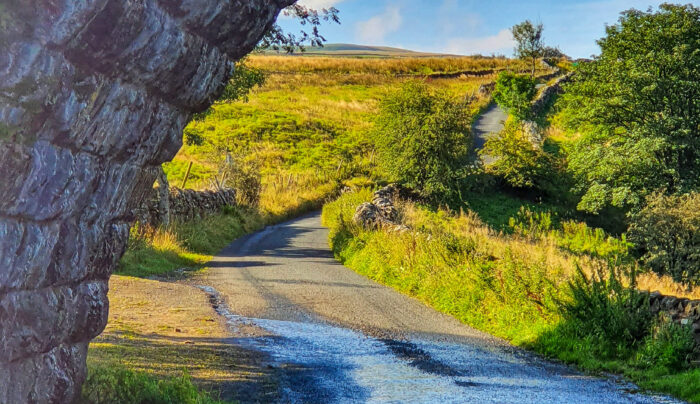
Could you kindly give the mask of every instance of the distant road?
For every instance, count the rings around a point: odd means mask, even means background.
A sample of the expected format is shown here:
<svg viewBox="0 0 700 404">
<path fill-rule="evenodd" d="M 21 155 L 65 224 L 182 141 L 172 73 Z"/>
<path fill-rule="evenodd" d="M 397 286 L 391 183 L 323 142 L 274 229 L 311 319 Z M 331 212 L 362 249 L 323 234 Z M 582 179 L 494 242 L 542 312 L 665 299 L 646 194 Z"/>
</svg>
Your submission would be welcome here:
<svg viewBox="0 0 700 404">
<path fill-rule="evenodd" d="M 550 363 L 461 323 L 389 288 L 380 285 L 344 267 L 335 260 L 328 246 L 328 230 L 321 226 L 319 212 L 275 226 L 235 241 L 209 264 L 211 268 L 195 280 L 210 296 L 216 310 L 228 318 L 233 337 L 230 342 L 261 352 L 279 377 L 280 385 L 278 397 L 256 397 L 255 389 L 241 389 L 240 396 L 234 398 L 242 402 L 345 403 L 581 403 L 656 403 L 656 398 L 627 392 L 626 388 L 610 381 L 584 376 L 564 366 Z"/>
<path fill-rule="evenodd" d="M 495 134 L 499 133 L 504 127 L 504 123 L 508 116 L 504 110 L 494 102 L 477 118 L 472 127 L 472 131 L 474 138 L 474 147 L 477 152 L 483 148 L 487 139 Z M 482 156 L 483 163 L 489 163 L 493 161 L 492 157 L 486 156 Z"/>
</svg>

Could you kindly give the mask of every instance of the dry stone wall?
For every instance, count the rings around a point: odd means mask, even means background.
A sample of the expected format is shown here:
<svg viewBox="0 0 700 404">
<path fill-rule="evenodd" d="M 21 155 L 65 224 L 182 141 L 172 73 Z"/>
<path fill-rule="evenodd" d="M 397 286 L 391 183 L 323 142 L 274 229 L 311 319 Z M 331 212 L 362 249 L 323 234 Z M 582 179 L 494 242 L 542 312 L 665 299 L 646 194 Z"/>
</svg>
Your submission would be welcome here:
<svg viewBox="0 0 700 404">
<path fill-rule="evenodd" d="M 531 108 L 533 116 L 536 116 L 544 112 L 544 111 L 551 102 L 554 96 L 562 93 L 562 85 L 569 81 L 572 75 L 570 72 L 569 74 L 563 75 L 556 79 L 554 83 L 543 88 L 534 100 L 533 100 Z"/>
<path fill-rule="evenodd" d="M 234 206 L 236 203 L 236 192 L 232 189 L 225 189 L 217 191 L 196 191 L 188 189 L 170 188 L 168 195 L 169 212 L 163 212 L 160 197 L 160 193 L 154 190 L 140 207 L 134 211 L 134 215 L 137 221 L 142 224 L 147 224 L 153 227 L 157 227 L 163 224 L 165 215 L 170 214 L 170 222 L 175 221 L 188 221 L 204 217 L 207 215 L 221 212 L 225 206 Z"/>
<path fill-rule="evenodd" d="M 394 185 L 389 185 L 376 191 L 373 195 L 373 201 L 363 203 L 357 207 L 353 217 L 353 221 L 360 226 L 367 229 L 381 229 L 392 232 L 405 232 L 411 230 L 407 227 L 399 222 L 398 211 L 395 206 L 394 202 L 401 191 Z"/>
<path fill-rule="evenodd" d="M 215 98 L 234 69 L 233 61 L 250 52 L 289 0 L 7 0 L 0 4 L 0 228 L 0 403 L 71 403 L 85 376 L 85 360 L 88 342 L 104 329 L 108 313 L 107 281 L 125 247 L 132 210 L 139 205 L 153 183 L 160 163 L 171 159 L 181 145 L 181 132 L 193 113 L 204 110 Z"/>
<path fill-rule="evenodd" d="M 657 292 L 651 293 L 649 299 L 651 312 L 655 315 L 663 314 L 670 318 L 675 323 L 691 327 L 693 331 L 696 344 L 700 348 L 700 300 L 692 300 L 685 298 L 681 298 L 670 296 L 665 296 Z"/>
</svg>

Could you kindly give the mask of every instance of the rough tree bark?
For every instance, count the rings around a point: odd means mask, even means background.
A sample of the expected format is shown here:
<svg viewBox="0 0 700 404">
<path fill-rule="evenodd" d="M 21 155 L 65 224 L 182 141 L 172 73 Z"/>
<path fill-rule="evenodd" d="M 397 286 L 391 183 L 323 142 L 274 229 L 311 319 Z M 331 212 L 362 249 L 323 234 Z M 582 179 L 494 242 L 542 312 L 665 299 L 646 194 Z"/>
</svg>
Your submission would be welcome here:
<svg viewBox="0 0 700 404">
<path fill-rule="evenodd" d="M 202 111 L 212 102 L 233 70 L 233 61 L 248 53 L 290 0 L 3 0 L 0 4 L 0 214 L 0 403 L 50 402 L 69 403 L 76 397 L 85 375 L 85 360 L 88 342 L 103 330 L 108 316 L 107 281 L 126 245 L 131 212 L 154 182 L 160 163 L 171 159 L 181 145 L 181 133 L 193 112 Z"/>
</svg>

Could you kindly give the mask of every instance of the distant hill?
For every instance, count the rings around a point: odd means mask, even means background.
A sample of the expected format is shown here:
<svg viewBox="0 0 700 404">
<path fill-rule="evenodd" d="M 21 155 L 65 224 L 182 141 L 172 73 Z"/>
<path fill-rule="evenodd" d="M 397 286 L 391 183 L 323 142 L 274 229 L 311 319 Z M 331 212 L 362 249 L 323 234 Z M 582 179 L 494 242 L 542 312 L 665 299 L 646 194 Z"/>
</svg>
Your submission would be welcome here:
<svg viewBox="0 0 700 404">
<path fill-rule="evenodd" d="M 373 46 L 350 44 L 337 44 L 326 44 L 322 47 L 307 47 L 304 53 L 295 53 L 294 55 L 322 56 L 347 57 L 375 57 L 379 58 L 398 57 L 438 57 L 455 56 L 444 54 L 419 52 L 398 48 L 379 46 Z M 272 51 L 267 51 L 268 54 L 278 52 Z"/>
</svg>

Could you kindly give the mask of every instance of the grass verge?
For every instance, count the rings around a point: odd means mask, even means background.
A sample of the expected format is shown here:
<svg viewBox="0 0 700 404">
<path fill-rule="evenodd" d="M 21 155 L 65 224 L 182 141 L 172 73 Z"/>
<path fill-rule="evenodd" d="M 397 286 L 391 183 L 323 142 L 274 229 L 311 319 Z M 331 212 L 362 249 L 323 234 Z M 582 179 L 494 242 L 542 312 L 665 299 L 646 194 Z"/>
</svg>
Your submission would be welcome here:
<svg viewBox="0 0 700 404">
<path fill-rule="evenodd" d="M 88 378 L 83 388 L 83 403 L 135 403 L 213 403 L 245 400 L 246 394 L 276 398 L 277 388 L 272 370 L 266 368 L 259 353 L 230 344 L 227 340 L 230 336 L 224 323 L 212 308 L 205 293 L 190 285 L 115 275 L 110 280 L 110 309 L 109 320 L 105 331 L 90 344 L 88 355 Z"/>
<path fill-rule="evenodd" d="M 372 199 L 370 190 L 345 195 L 324 207 L 323 223 L 330 228 L 330 242 L 336 256 L 345 265 L 359 273 L 421 300 L 438 310 L 451 315 L 470 325 L 550 357 L 577 364 L 581 369 L 593 372 L 609 371 L 623 374 L 643 388 L 666 393 L 693 402 L 700 402 L 700 389 L 687 387 L 700 385 L 700 370 L 688 367 L 688 330 L 659 322 L 650 318 L 640 318 L 643 295 L 615 283 L 604 276 L 593 276 L 618 267 L 609 265 L 600 255 L 619 255 L 621 246 L 615 241 L 578 228 L 538 237 L 496 232 L 484 224 L 475 213 L 468 211 L 457 216 L 445 211 L 433 211 L 407 202 L 399 206 L 404 221 L 417 231 L 402 233 L 389 233 L 363 230 L 351 222 L 354 210 L 361 203 Z M 638 279 L 640 287 L 665 291 L 667 281 L 645 274 Z M 580 276 L 588 276 L 583 293 L 572 295 L 572 287 Z M 697 297 L 700 291 L 686 292 L 688 297 Z M 567 244 L 561 239 L 581 237 Z M 579 249 L 576 255 L 567 249 Z M 563 302 L 572 309 L 565 311 Z"/>
<path fill-rule="evenodd" d="M 248 393 L 255 397 L 269 397 L 273 401 L 277 390 L 271 372 L 260 363 L 260 354 L 226 343 L 227 332 L 202 291 L 190 285 L 152 280 L 180 268 L 201 269 L 219 251 L 236 238 L 270 224 L 318 208 L 334 189 L 329 188 L 321 192 L 288 194 L 270 209 L 236 206 L 192 222 L 177 222 L 167 229 L 133 229 L 129 246 L 110 282 L 110 316 L 105 331 L 91 343 L 88 355 L 88 378 L 83 389 L 82 403 L 218 403 L 220 399 L 245 398 Z"/>
</svg>

